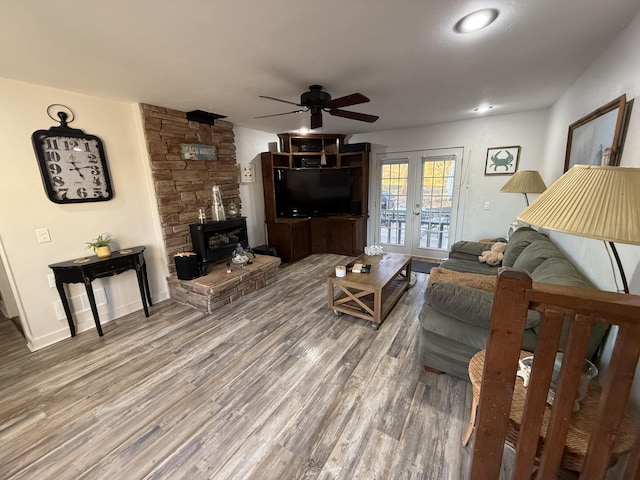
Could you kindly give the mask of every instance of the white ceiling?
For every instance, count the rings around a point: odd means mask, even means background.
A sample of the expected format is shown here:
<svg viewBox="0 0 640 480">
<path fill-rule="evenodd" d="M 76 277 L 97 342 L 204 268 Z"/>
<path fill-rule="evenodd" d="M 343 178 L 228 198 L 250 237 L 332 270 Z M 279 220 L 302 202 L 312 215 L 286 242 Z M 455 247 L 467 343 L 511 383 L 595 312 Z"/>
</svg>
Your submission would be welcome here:
<svg viewBox="0 0 640 480">
<path fill-rule="evenodd" d="M 472 108 L 484 102 L 495 105 L 491 115 L 549 107 L 640 11 L 640 0 L 321 0 L 81 0 L 0 0 L 0 77 L 127 101 L 147 103 L 187 111 L 198 109 L 226 115 L 233 124 L 275 133 L 309 126 L 309 114 L 296 114 L 259 119 L 252 117 L 294 110 L 294 106 L 258 97 L 262 94 L 296 102 L 309 85 L 319 83 L 335 98 L 358 91 L 369 97 L 371 102 L 346 109 L 381 116 L 374 124 L 333 117 L 325 113 L 323 131 L 349 134 L 410 127 L 477 117 Z M 452 28 L 461 15 L 486 7 L 496 7 L 501 13 L 494 25 L 474 34 L 457 35 Z"/>
</svg>

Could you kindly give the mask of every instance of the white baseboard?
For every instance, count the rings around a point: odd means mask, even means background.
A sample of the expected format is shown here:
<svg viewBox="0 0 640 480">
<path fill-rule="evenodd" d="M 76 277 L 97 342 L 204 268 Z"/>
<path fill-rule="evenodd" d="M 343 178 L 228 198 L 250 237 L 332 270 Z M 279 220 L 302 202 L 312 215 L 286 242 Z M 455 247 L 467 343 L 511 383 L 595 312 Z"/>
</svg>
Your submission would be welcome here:
<svg viewBox="0 0 640 480">
<path fill-rule="evenodd" d="M 27 346 L 31 351 L 35 351 L 51 345 L 65 339 L 70 338 L 70 333 L 68 324 L 65 317 L 59 321 L 59 328 L 54 331 L 40 337 L 35 338 L 27 342 Z M 134 312 L 142 310 L 140 299 L 112 310 L 109 309 L 108 305 L 101 305 L 98 310 L 101 325 L 103 326 L 111 321 Z M 74 318 L 76 321 L 76 333 L 92 330 L 97 334 L 94 320 L 90 310 L 84 311 L 77 315 L 74 312 Z M 161 292 L 157 292 L 152 299 L 154 303 L 160 302 L 169 298 L 169 293 L 167 288 Z M 154 311 L 150 310 L 150 319 Z"/>
</svg>

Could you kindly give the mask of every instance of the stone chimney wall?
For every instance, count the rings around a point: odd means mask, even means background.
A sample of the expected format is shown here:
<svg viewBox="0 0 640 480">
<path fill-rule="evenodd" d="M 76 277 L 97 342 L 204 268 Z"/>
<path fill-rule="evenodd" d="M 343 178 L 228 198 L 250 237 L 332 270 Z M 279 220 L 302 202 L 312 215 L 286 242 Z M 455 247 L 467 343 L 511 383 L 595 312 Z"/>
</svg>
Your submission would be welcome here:
<svg viewBox="0 0 640 480">
<path fill-rule="evenodd" d="M 167 262 L 171 275 L 175 274 L 174 254 L 192 249 L 189 226 L 197 222 L 198 208 L 206 208 L 207 218 L 211 221 L 212 211 L 212 186 L 219 185 L 226 213 L 232 201 L 240 211 L 241 205 L 233 127 L 232 123 L 218 119 L 213 126 L 187 120 L 185 112 L 141 103 L 141 110 L 148 154 L 150 161 L 167 255 Z M 181 143 L 213 145 L 217 148 L 217 160 L 181 160 L 180 155 L 180 147 Z"/>
</svg>

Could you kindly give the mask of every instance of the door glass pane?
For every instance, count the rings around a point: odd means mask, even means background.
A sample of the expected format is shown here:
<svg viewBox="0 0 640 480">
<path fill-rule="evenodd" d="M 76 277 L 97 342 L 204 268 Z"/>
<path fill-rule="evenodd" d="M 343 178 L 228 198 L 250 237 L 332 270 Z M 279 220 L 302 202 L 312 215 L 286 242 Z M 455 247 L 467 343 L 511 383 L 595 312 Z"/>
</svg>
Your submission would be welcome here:
<svg viewBox="0 0 640 480">
<path fill-rule="evenodd" d="M 399 245 L 405 245 L 406 241 L 406 227 L 405 216 L 407 201 L 408 162 L 403 162 L 383 163 L 381 166 L 381 183 L 379 204 L 381 213 L 380 216 L 379 237 L 382 244 Z"/>
<path fill-rule="evenodd" d="M 454 190 L 455 154 L 435 157 L 422 157 L 423 170 L 422 189 L 422 205 L 419 244 L 420 248 L 426 248 L 448 250 L 449 246 L 449 231 Z"/>
</svg>

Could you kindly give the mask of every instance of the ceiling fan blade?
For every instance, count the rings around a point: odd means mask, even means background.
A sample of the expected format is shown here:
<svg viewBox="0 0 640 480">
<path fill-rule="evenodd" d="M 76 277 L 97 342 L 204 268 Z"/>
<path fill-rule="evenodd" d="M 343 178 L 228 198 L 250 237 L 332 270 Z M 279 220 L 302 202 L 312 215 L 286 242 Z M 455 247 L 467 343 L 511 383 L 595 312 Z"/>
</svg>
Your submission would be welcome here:
<svg viewBox="0 0 640 480">
<path fill-rule="evenodd" d="M 271 114 L 253 117 L 256 119 L 261 118 L 265 118 L 269 117 L 286 115 L 291 114 L 303 113 L 307 111 L 306 109 L 298 109 L 300 110 L 296 110 L 288 112 L 273 114 Z"/>
<path fill-rule="evenodd" d="M 359 104 L 366 103 L 370 101 L 370 99 L 364 95 L 360 93 L 354 93 L 349 95 L 341 97 L 331 100 L 327 106 L 330 108 L 339 108 Z"/>
<path fill-rule="evenodd" d="M 303 106 L 297 103 L 281 99 L 274 97 L 261 95 L 258 97 L 263 98 L 278 101 L 284 103 L 290 104 L 298 106 Z"/>
<path fill-rule="evenodd" d="M 356 112 L 349 111 L 336 109 L 332 108 L 327 112 L 332 115 L 360 121 L 368 122 L 372 123 L 379 119 L 379 116 L 372 115 Z"/>
<path fill-rule="evenodd" d="M 322 122 L 322 116 L 321 112 L 317 112 L 319 113 L 312 113 L 311 116 L 311 129 L 314 129 L 322 127 L 323 123 Z"/>
</svg>

